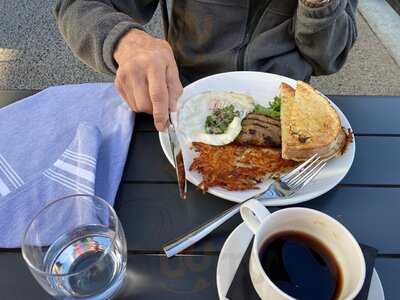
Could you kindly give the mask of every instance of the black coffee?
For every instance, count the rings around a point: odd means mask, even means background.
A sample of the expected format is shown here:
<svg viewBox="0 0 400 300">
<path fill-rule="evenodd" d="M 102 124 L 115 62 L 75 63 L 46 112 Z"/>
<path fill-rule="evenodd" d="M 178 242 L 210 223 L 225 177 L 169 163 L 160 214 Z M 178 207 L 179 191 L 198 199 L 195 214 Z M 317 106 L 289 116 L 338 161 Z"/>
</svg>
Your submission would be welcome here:
<svg viewBox="0 0 400 300">
<path fill-rule="evenodd" d="M 265 241 L 260 250 L 260 259 L 263 269 L 274 284 L 287 294 L 299 300 L 333 300 L 338 299 L 342 286 L 342 273 L 336 260 L 330 250 L 317 239 L 305 233 L 293 231 L 287 231 L 275 234 Z"/>
</svg>

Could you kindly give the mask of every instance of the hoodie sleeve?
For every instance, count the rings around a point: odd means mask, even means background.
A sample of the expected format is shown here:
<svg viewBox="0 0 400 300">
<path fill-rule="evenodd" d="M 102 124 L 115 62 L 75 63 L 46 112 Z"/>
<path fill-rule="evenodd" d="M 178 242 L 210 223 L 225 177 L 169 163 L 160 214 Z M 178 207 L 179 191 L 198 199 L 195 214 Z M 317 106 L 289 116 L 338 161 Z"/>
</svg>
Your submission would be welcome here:
<svg viewBox="0 0 400 300">
<path fill-rule="evenodd" d="M 118 41 L 128 30 L 136 28 L 143 29 L 142 25 L 149 21 L 157 7 L 158 1 L 150 0 L 129 1 L 130 5 L 126 5 L 128 1 L 98 0 L 57 0 L 55 7 L 54 12 L 60 32 L 71 49 L 74 54 L 83 62 L 99 72 L 111 75 L 115 74 L 117 66 L 113 58 L 114 49 Z"/>
<path fill-rule="evenodd" d="M 309 7 L 300 1 L 294 21 L 294 29 L 296 45 L 301 55 L 313 66 L 313 75 L 324 75 L 336 72 L 344 65 L 349 52 L 357 37 L 357 29 L 355 17 L 358 0 L 331 0 L 321 7 Z"/>
</svg>

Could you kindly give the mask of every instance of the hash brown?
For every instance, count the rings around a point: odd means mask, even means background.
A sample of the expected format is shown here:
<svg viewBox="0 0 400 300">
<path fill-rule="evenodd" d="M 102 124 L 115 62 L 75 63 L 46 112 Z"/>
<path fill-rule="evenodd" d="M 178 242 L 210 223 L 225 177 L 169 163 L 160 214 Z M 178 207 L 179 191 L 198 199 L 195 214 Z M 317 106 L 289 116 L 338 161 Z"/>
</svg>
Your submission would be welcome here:
<svg viewBox="0 0 400 300">
<path fill-rule="evenodd" d="M 284 172 L 294 167 L 297 163 L 293 161 L 282 159 L 280 149 L 267 148 L 254 146 L 231 144 L 220 146 L 214 146 L 202 143 L 194 142 L 191 147 L 199 154 L 193 161 L 190 167 L 190 171 L 197 171 L 201 173 L 203 178 L 199 187 L 204 191 L 211 187 L 219 186 L 231 191 L 237 191 L 257 188 L 256 185 L 266 179 Z"/>
</svg>

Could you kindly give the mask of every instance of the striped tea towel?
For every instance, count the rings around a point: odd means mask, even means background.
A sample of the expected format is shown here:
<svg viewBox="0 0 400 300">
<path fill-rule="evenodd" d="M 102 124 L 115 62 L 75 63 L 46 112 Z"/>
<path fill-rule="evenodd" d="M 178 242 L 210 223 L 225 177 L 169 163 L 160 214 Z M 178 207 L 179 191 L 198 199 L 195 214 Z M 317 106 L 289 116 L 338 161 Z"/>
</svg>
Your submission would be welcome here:
<svg viewBox="0 0 400 300">
<path fill-rule="evenodd" d="M 133 129 L 134 115 L 128 106 L 118 94 L 111 83 L 68 85 L 50 88 L 6 107 L 0 110 L 0 247 L 19 247 L 23 232 L 30 221 L 39 210 L 54 200 L 67 195 L 79 193 L 96 194 L 113 205 L 115 197 L 121 178 Z M 65 220 L 61 216 L 54 216 L 54 223 L 62 225 Z"/>
</svg>

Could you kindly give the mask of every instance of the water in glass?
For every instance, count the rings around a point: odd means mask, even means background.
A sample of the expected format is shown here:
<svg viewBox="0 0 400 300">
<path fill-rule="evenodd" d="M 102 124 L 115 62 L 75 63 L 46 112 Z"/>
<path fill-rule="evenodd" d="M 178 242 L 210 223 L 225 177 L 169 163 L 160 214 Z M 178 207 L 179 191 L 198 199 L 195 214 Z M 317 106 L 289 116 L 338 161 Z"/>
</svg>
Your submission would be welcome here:
<svg viewBox="0 0 400 300">
<path fill-rule="evenodd" d="M 124 277 L 126 266 L 123 255 L 116 248 L 111 246 L 112 240 L 113 232 L 100 225 L 88 225 L 76 229 L 61 236 L 49 247 L 44 260 L 45 268 L 48 273 L 53 275 L 62 274 L 72 274 L 68 277 L 62 276 L 49 276 L 50 285 L 55 289 L 63 291 L 66 296 L 79 297 L 88 297 L 91 299 L 104 299 L 113 294 L 119 288 Z M 108 252 L 104 251 L 109 248 Z"/>
</svg>

